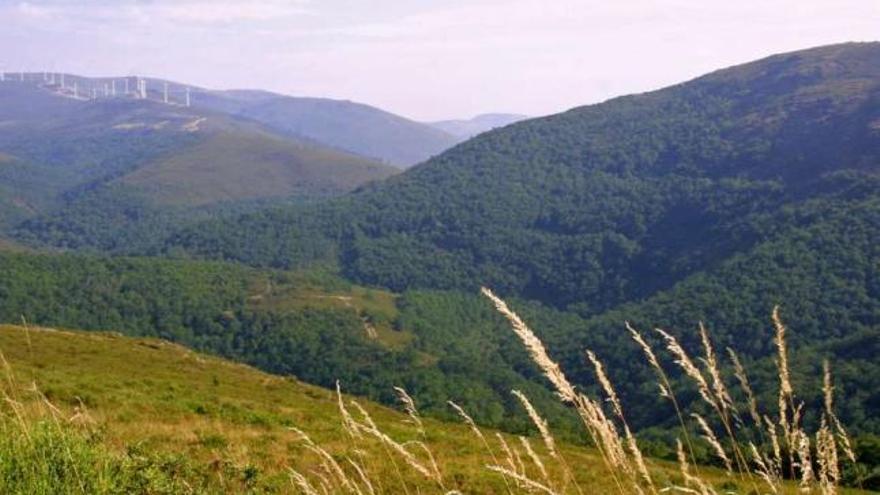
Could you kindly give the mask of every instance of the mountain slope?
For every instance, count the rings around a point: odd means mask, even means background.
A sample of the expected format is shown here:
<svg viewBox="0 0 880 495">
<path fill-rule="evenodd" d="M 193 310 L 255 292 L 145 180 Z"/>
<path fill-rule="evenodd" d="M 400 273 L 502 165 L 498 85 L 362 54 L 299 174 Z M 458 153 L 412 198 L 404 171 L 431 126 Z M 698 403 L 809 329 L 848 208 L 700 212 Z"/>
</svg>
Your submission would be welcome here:
<svg viewBox="0 0 880 495">
<path fill-rule="evenodd" d="M 482 133 L 496 128 L 501 127 L 529 118 L 528 116 L 517 114 L 492 113 L 478 115 L 470 119 L 449 120 L 432 122 L 429 124 L 462 140 L 468 139 Z"/>
<path fill-rule="evenodd" d="M 879 374 L 858 349 L 878 340 L 880 325 L 880 257 L 875 242 L 880 236 L 880 43 L 829 46 L 776 56 L 724 70 L 656 92 L 623 97 L 548 117 L 529 120 L 481 135 L 403 174 L 318 207 L 249 214 L 235 221 L 209 223 L 177 233 L 165 247 L 258 265 L 287 266 L 334 261 L 351 280 L 403 292 L 423 288 L 473 292 L 484 284 L 506 295 L 534 301 L 535 328 L 549 327 L 546 338 L 582 384 L 594 383 L 581 354 L 585 346 L 610 359 L 627 402 L 635 405 L 640 428 L 663 424 L 671 415 L 657 408 L 654 389 L 630 378 L 637 347 L 623 345 L 622 320 L 631 318 L 646 330 L 664 324 L 694 346 L 693 324 L 703 320 L 723 345 L 730 345 L 747 358 L 766 367 L 772 355 L 772 335 L 766 323 L 772 306 L 780 303 L 794 332 L 804 331 L 795 342 L 805 372 L 814 376 L 823 357 L 831 358 L 862 388 L 847 390 L 843 399 L 858 428 L 876 432 L 877 394 Z M 310 248 L 315 238 L 336 249 Z"/>
<path fill-rule="evenodd" d="M 161 203 L 199 205 L 225 201 L 282 198 L 294 195 L 309 196 L 333 196 L 351 190 L 372 180 L 380 180 L 396 172 L 389 167 L 345 153 L 300 142 L 259 131 L 245 133 L 222 131 L 206 137 L 198 144 L 144 166 L 118 179 L 123 184 L 155 191 L 154 197 Z"/>
<path fill-rule="evenodd" d="M 23 234 L 52 243 L 59 233 L 84 239 L 61 243 L 68 247 L 89 242 L 75 224 L 91 220 L 89 212 L 96 209 L 116 213 L 132 212 L 119 221 L 137 222 L 140 217 L 166 218 L 170 208 L 176 208 L 175 214 L 188 216 L 193 208 L 221 205 L 225 208 L 257 201 L 266 202 L 337 195 L 396 173 L 396 169 L 357 156 L 270 132 L 259 124 L 208 111 L 155 101 L 162 96 L 150 93 L 147 99 L 125 96 L 78 99 L 49 83 L 8 81 L 0 84 L 0 151 L 0 206 L 3 212 L 2 227 L 10 228 L 25 222 Z M 76 79 L 80 88 L 107 84 L 102 80 Z M 74 76 L 66 77 L 68 86 Z"/>
<path fill-rule="evenodd" d="M 289 97 L 267 92 L 249 91 L 200 91 L 193 94 L 193 105 L 251 119 L 287 136 L 307 138 L 326 145 L 374 159 L 403 168 L 417 164 L 453 146 L 457 141 L 455 137 L 431 126 L 406 119 L 370 106 L 348 101 L 317 98 Z"/>
<path fill-rule="evenodd" d="M 787 205 L 828 196 L 831 201 L 840 183 L 855 183 L 880 171 L 880 44 L 837 45 L 779 56 L 727 70 L 654 93 L 624 97 L 550 117 L 530 120 L 479 136 L 398 177 L 321 207 L 309 221 L 300 212 L 278 213 L 273 229 L 289 226 L 292 240 L 304 238 L 295 232 L 319 230 L 343 242 L 340 261 L 346 273 L 354 279 L 398 289 L 416 286 L 473 288 L 479 282 L 562 307 L 579 304 L 591 312 L 650 294 L 760 241 L 759 220 Z M 295 261 L 279 249 L 276 256 L 251 262 L 284 264 Z M 242 233 L 256 243 L 259 232 Z"/>
<path fill-rule="evenodd" d="M 349 457 L 363 463 L 358 451 L 379 461 L 364 464 L 379 493 L 399 492 L 401 476 L 410 489 L 435 494 L 435 483 L 421 476 L 400 459 L 396 467 L 387 461 L 382 445 L 364 437 L 352 439 L 347 435 L 334 392 L 301 383 L 294 378 L 266 374 L 249 367 L 201 354 L 162 340 L 124 337 L 114 334 L 0 325 L 0 348 L 5 356 L 3 392 L 24 404 L 31 415 L 43 405 L 39 391 L 55 406 L 55 412 L 46 411 L 44 422 L 55 414 L 68 417 L 78 414 L 69 425 L 80 425 L 89 445 L 107 449 L 104 461 L 122 472 L 140 471 L 126 493 L 221 493 L 242 492 L 299 493 L 288 476 L 291 468 L 312 477 L 311 469 L 319 469 L 322 463 L 299 432 L 307 433 L 314 442 L 340 456 L 340 463 L 347 472 L 351 466 L 341 458 Z M 424 419 L 425 438 L 409 423 L 407 415 L 358 399 L 379 427 L 398 442 L 424 441 L 439 461 L 451 487 L 472 493 L 494 493 L 505 490 L 502 479 L 483 468 L 485 451 L 467 426 Z M 577 479 L 601 491 L 614 485 L 597 470 L 600 460 L 592 450 L 560 445 L 561 452 L 578 465 Z M 9 470 L 0 471 L 0 488 L 6 481 L 16 481 Z M 416 447 L 413 458 L 428 463 L 423 453 Z M 13 436 L 3 417 L 4 437 Z M 92 483 L 91 470 L 83 473 L 86 483 Z M 560 467 L 549 465 L 550 474 L 556 474 Z"/>
</svg>

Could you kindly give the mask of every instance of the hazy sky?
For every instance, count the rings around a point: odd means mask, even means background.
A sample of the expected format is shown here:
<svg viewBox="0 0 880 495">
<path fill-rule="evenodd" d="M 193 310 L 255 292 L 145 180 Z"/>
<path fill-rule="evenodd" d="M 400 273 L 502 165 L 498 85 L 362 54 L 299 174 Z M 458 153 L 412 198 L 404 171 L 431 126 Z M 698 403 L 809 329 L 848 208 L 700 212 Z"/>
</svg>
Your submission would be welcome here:
<svg viewBox="0 0 880 495">
<path fill-rule="evenodd" d="M 622 94 L 654 89 L 716 69 L 782 51 L 844 41 L 880 39 L 880 0 L 252 0 L 45 0 L 0 0 L 0 70 L 58 70 L 89 75 L 146 74 L 214 88 L 262 88 L 295 95 L 322 96 L 360 101 L 420 120 L 471 116 L 483 112 L 515 112 L 538 116 Z"/>
</svg>

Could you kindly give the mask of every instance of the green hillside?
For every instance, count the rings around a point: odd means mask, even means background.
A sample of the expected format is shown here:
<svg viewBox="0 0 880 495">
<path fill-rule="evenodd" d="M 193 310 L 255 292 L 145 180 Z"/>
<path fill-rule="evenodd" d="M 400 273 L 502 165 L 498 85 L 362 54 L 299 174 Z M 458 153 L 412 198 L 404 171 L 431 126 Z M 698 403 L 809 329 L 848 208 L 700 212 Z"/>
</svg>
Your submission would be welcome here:
<svg viewBox="0 0 880 495">
<path fill-rule="evenodd" d="M 804 330 L 795 342 L 804 372 L 814 374 L 822 356 L 831 358 L 859 386 L 842 392 L 855 428 L 876 433 L 878 373 L 862 351 L 877 342 L 880 329 L 880 255 L 875 244 L 880 235 L 880 168 L 880 43 L 829 46 L 777 56 L 724 70 L 656 92 L 624 97 L 553 116 L 522 122 L 479 136 L 406 173 L 319 206 L 248 214 L 234 221 L 212 221 L 177 233 L 166 242 L 168 252 L 231 260 L 259 266 L 296 267 L 319 261 L 337 263 L 346 278 L 407 294 L 422 289 L 474 292 L 481 284 L 526 301 L 547 332 L 545 336 L 582 383 L 592 383 L 581 352 L 585 346 L 611 359 L 640 428 L 669 425 L 669 411 L 656 407 L 655 388 L 629 378 L 635 347 L 621 345 L 623 319 L 632 319 L 647 328 L 663 324 L 694 345 L 696 321 L 704 321 L 719 340 L 768 370 L 773 351 L 766 318 L 774 304 L 781 304 L 792 327 Z M 472 318 L 462 327 L 490 330 Z"/>
<path fill-rule="evenodd" d="M 194 106 L 248 118 L 267 126 L 274 131 L 297 138 L 307 138 L 321 144 L 350 152 L 402 168 L 417 164 L 453 146 L 459 139 L 444 131 L 370 106 L 354 102 L 321 98 L 292 97 L 261 91 L 199 91 L 192 96 Z"/>
<path fill-rule="evenodd" d="M 396 173 L 392 168 L 347 154 L 298 142 L 261 132 L 245 133 L 218 132 L 194 146 L 142 167 L 118 179 L 121 183 L 151 192 L 158 202 L 164 204 L 205 205 L 222 201 L 233 201 L 288 197 L 293 195 L 310 196 L 330 196 L 349 191 L 369 181 L 382 179 Z"/>
<path fill-rule="evenodd" d="M 63 452 L 48 453 L 48 460 L 79 468 L 53 475 L 74 485 L 91 486 L 86 492 L 135 493 L 299 493 L 289 476 L 290 468 L 310 475 L 321 463 L 293 427 L 306 432 L 314 442 L 333 452 L 343 464 L 348 456 L 364 464 L 380 493 L 394 493 L 404 485 L 380 445 L 365 439 L 350 446 L 334 392 L 197 353 L 161 340 L 126 338 L 113 334 L 0 325 L 0 349 L 5 357 L 2 392 L 25 404 L 36 431 L 70 451 L 68 459 Z M 401 443 L 418 439 L 427 443 L 442 466 L 450 487 L 471 493 L 498 493 L 504 490 L 503 480 L 482 468 L 483 449 L 465 426 L 424 419 L 427 436 L 421 437 L 404 414 L 358 399 L 382 429 Z M 565 454 L 578 468 L 578 478 L 599 488 L 608 484 L 597 481 L 596 456 L 592 451 L 565 446 Z M 7 494 L 39 480 L 11 478 L 15 468 L 0 454 L 0 488 Z M 435 494 L 434 486 L 399 460 L 407 489 Z M 63 418 L 78 415 L 59 442 L 51 421 L 51 410 L 41 406 L 42 394 Z M 10 454 L 13 424 L 3 415 L 4 440 L 0 441 L 0 453 Z M 30 468 L 36 473 L 41 462 L 32 458 Z M 357 448 L 376 460 L 357 456 Z M 426 463 L 422 451 L 412 451 Z"/>
<path fill-rule="evenodd" d="M 122 238 L 159 237 L 164 230 L 187 219 L 214 217 L 218 211 L 205 212 L 205 207 L 240 212 L 268 202 L 311 199 L 341 194 L 368 182 L 384 178 L 396 172 L 395 168 L 309 142 L 274 134 L 259 125 L 220 114 L 157 101 L 155 94 L 145 100 L 123 97 L 82 100 L 59 94 L 55 86 L 34 83 L 6 81 L 0 85 L 0 100 L 5 106 L 0 112 L 0 214 L 0 229 L 15 230 L 23 239 L 65 247 L 91 246 L 107 249 L 118 237 L 108 230 L 120 228 L 139 231 Z M 97 229 L 84 228 L 83 222 L 99 225 L 109 214 L 111 218 Z"/>
</svg>

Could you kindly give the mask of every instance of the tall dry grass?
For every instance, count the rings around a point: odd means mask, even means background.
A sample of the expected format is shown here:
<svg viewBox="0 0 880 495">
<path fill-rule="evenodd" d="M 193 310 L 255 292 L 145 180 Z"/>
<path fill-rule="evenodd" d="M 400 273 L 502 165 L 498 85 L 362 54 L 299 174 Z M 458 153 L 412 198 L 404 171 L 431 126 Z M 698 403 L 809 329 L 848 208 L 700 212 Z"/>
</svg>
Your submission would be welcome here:
<svg viewBox="0 0 880 495">
<path fill-rule="evenodd" d="M 702 354 L 696 358 L 668 331 L 656 329 L 673 367 L 678 367 L 685 378 L 693 382 L 711 415 L 683 411 L 668 371 L 654 347 L 642 333 L 626 322 L 626 328 L 656 374 L 660 396 L 672 404 L 680 426 L 680 437 L 676 440 L 677 466 L 671 474 L 669 465 L 646 459 L 626 419 L 624 407 L 598 355 L 587 349 L 585 359 L 592 365 L 601 397 L 589 397 L 573 384 L 527 324 L 500 298 L 484 287 L 482 293 L 508 321 L 535 364 L 553 386 L 560 400 L 574 409 L 581 420 L 587 437 L 597 449 L 612 490 L 622 495 L 634 494 L 686 493 L 708 495 L 727 493 L 779 494 L 793 492 L 829 495 L 838 493 L 842 463 L 856 461 L 850 438 L 834 411 L 832 377 L 829 363 L 824 364 L 823 407 L 819 429 L 808 434 L 803 423 L 805 404 L 796 397 L 788 366 L 787 331 L 777 307 L 772 313 L 778 380 L 778 399 L 771 417 L 759 402 L 743 365 L 734 349 L 726 349 L 732 371 L 746 403 L 738 404 L 725 380 L 724 364 L 714 347 L 710 333 L 702 323 L 698 326 Z M 383 433 L 356 401 L 349 404 L 359 412 L 359 419 L 349 412 L 340 392 L 337 396 L 343 424 L 353 442 L 377 441 L 384 445 L 388 462 L 396 466 L 398 483 L 370 481 L 368 468 L 349 459 L 349 465 L 335 464 L 323 453 L 326 465 L 320 478 L 292 472 L 292 482 L 304 493 L 425 493 L 425 487 L 409 486 L 400 470 L 415 471 L 439 493 L 461 493 L 452 480 L 447 480 L 427 441 L 429 436 L 413 399 L 402 388 L 395 389 L 410 422 L 424 441 L 400 443 Z M 484 468 L 503 479 L 506 493 L 541 493 L 550 495 L 596 493 L 593 486 L 578 484 L 577 467 L 570 462 L 555 440 L 547 422 L 523 392 L 512 391 L 536 429 L 543 448 L 540 454 L 524 436 L 512 443 L 498 433 L 490 440 L 462 407 L 450 401 L 449 405 L 472 431 L 487 459 Z M 727 475 L 708 475 L 709 468 L 699 469 L 694 451 L 697 438 L 719 459 Z"/>
</svg>

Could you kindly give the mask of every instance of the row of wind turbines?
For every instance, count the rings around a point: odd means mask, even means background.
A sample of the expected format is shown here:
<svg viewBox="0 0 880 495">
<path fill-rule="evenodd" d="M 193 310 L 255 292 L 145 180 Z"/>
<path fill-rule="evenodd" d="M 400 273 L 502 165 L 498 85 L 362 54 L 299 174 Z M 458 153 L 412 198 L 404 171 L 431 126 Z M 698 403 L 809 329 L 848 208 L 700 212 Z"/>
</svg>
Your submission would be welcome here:
<svg viewBox="0 0 880 495">
<path fill-rule="evenodd" d="M 68 97 L 80 100 L 96 100 L 102 98 L 116 98 L 123 97 L 149 100 L 148 79 L 138 76 L 132 76 L 120 78 L 103 78 L 89 79 L 51 72 L 33 73 L 20 72 L 14 73 L 0 72 L 0 83 L 10 82 L 29 83 L 34 83 Z M 182 90 L 178 89 L 172 93 L 168 82 L 162 82 L 160 94 L 162 103 L 173 105 L 182 105 L 187 107 L 191 106 L 191 88 L 185 85 Z M 175 92 L 179 99 L 172 98 Z"/>
</svg>

